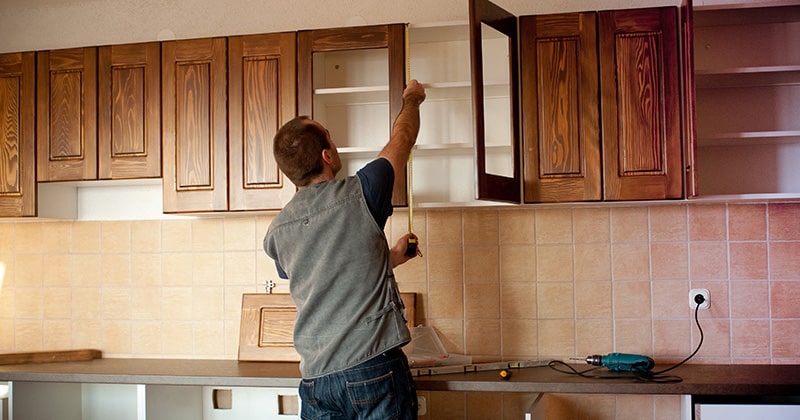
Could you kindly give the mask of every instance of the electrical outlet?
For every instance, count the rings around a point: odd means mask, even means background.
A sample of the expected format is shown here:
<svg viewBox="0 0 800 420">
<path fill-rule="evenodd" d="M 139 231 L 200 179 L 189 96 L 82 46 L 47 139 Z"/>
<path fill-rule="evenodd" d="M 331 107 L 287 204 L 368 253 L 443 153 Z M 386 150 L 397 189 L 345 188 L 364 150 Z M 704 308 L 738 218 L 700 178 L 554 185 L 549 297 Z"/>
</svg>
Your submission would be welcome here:
<svg viewBox="0 0 800 420">
<path fill-rule="evenodd" d="M 418 402 L 418 416 L 423 416 L 427 414 L 427 402 L 425 396 L 421 396 L 419 395 L 417 396 Z"/>
<path fill-rule="evenodd" d="M 695 309 L 697 307 L 697 303 L 695 300 L 695 296 L 699 294 L 703 296 L 704 300 L 702 304 L 698 307 L 701 309 L 708 309 L 710 305 L 710 297 L 708 289 L 701 288 L 703 289 L 691 289 L 689 293 L 689 305 L 691 309 Z"/>
</svg>

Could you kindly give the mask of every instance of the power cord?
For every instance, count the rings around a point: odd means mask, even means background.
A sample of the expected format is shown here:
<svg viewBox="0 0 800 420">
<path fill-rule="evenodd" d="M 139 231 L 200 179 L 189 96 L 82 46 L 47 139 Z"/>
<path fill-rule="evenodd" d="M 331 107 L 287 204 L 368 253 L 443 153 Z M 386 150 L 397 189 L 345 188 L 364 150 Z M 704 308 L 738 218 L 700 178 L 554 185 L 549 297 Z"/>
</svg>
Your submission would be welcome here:
<svg viewBox="0 0 800 420">
<path fill-rule="evenodd" d="M 601 368 L 601 366 L 590 368 L 580 371 L 568 364 L 557 360 L 552 361 L 547 365 L 552 369 L 564 373 L 594 379 L 636 379 L 644 381 L 660 383 L 671 383 L 682 382 L 682 377 L 675 375 L 664 375 L 664 373 L 671 371 L 684 364 L 695 356 L 703 344 L 704 338 L 704 333 L 699 321 L 699 311 L 700 307 L 705 301 L 704 297 L 700 294 L 696 294 L 694 298 L 696 305 L 694 315 L 694 319 L 700 334 L 700 339 L 698 345 L 692 353 L 681 361 L 674 365 L 668 368 L 654 372 L 650 371 L 636 370 L 635 369 L 628 372 L 616 372 L 612 374 L 603 375 L 589 374 Z"/>
</svg>

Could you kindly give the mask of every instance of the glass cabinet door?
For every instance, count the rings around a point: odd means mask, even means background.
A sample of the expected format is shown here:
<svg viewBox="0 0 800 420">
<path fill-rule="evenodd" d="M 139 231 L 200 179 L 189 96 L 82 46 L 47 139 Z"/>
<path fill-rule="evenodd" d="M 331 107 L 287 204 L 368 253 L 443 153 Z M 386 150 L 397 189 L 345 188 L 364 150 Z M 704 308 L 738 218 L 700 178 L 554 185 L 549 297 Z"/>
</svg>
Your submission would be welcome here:
<svg viewBox="0 0 800 420">
<path fill-rule="evenodd" d="M 521 199 L 519 144 L 519 103 L 518 98 L 517 17 L 486 0 L 471 0 L 470 5 L 470 37 L 472 46 L 471 55 L 475 141 L 475 157 L 477 184 L 476 198 L 480 200 L 492 200 L 519 203 Z"/>
</svg>

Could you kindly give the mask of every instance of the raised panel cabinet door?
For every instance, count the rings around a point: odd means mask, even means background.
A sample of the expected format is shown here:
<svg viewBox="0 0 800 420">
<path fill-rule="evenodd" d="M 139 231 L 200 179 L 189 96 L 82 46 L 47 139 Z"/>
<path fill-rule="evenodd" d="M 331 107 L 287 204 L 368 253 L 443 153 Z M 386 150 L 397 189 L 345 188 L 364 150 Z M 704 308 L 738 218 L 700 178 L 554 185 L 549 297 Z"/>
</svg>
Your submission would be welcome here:
<svg viewBox="0 0 800 420">
<path fill-rule="evenodd" d="M 97 178 L 97 124 L 97 49 L 93 47 L 38 52 L 37 77 L 37 178 L 39 182 L 93 180 Z"/>
<path fill-rule="evenodd" d="M 161 177 L 161 66 L 160 43 L 152 43 L 119 45 L 100 47 L 98 53 L 98 170 L 100 179 L 155 178 Z"/>
<path fill-rule="evenodd" d="M 37 215 L 35 167 L 35 56 L 34 52 L 0 54 L 0 216 L 20 217 Z"/>
<path fill-rule="evenodd" d="M 353 50 L 386 48 L 388 53 L 389 107 L 390 130 L 402 107 L 402 95 L 406 82 L 405 25 L 401 24 L 308 30 L 298 32 L 297 51 L 297 95 L 298 115 L 308 115 L 313 117 L 314 79 L 313 67 L 314 53 Z M 404 168 L 400 173 L 396 173 L 392 201 L 393 206 L 400 207 L 408 205 L 407 186 L 407 169 Z M 390 134 L 375 133 L 376 138 L 388 140 Z"/>
<path fill-rule="evenodd" d="M 600 150 L 600 126 L 598 100 L 599 90 L 596 31 L 596 12 L 520 17 L 521 49 L 522 119 L 524 155 L 524 188 L 525 202 L 598 201 L 602 199 L 602 176 Z"/>
<path fill-rule="evenodd" d="M 296 34 L 292 32 L 272 34 L 229 37 L 228 54 L 229 170 L 229 211 L 280 209 L 293 195 L 295 187 L 278 168 L 273 155 L 273 142 L 275 134 L 282 124 L 296 116 Z"/>
<path fill-rule="evenodd" d="M 223 211 L 228 210 L 227 195 L 227 79 L 226 38 L 212 38 L 163 42 L 162 47 L 162 110 L 163 174 L 163 208 L 165 213 L 186 212 Z"/>
<path fill-rule="evenodd" d="M 677 7 L 657 8 L 599 12 L 599 46 L 604 172 L 604 200 L 676 199 L 683 197 L 683 189 L 681 115 L 679 45 L 677 30 Z"/>
</svg>

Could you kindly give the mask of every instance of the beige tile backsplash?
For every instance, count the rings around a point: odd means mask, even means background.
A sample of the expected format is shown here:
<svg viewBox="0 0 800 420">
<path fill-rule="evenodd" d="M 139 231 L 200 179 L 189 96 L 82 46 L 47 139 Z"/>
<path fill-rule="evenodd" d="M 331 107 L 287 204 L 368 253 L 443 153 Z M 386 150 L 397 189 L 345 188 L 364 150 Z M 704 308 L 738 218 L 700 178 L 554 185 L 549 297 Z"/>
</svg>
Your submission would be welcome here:
<svg viewBox="0 0 800 420">
<path fill-rule="evenodd" d="M 417 322 L 435 327 L 450 353 L 468 353 L 477 361 L 548 357 L 563 358 L 615 351 L 645 353 L 662 362 L 678 361 L 693 350 L 699 339 L 688 303 L 689 288 L 709 288 L 712 308 L 699 314 L 706 336 L 696 363 L 800 363 L 800 235 L 800 204 L 697 204 L 678 203 L 628 206 L 564 206 L 543 208 L 414 210 L 414 231 L 419 235 L 424 256 L 396 269 L 401 291 L 417 293 Z M 6 220 L 0 222 L 0 352 L 12 352 L 94 347 L 101 349 L 106 357 L 237 358 L 241 293 L 262 292 L 266 280 L 278 280 L 277 292 L 288 292 L 288 282 L 278 279 L 272 262 L 261 251 L 261 241 L 272 215 L 228 215 L 216 217 L 135 221 L 82 221 Z M 680 406 L 670 397 L 597 396 L 595 414 L 603 419 L 605 410 L 620 418 L 640 405 L 655 413 L 676 413 Z M 449 404 L 477 419 L 484 408 L 474 395 L 461 400 L 426 392 L 442 411 Z M 391 244 L 407 230 L 407 212 L 398 209 L 386 229 Z M 583 401 L 570 396 L 552 396 L 553 408 L 588 413 Z M 506 395 L 493 403 L 511 414 L 526 396 Z"/>
</svg>

